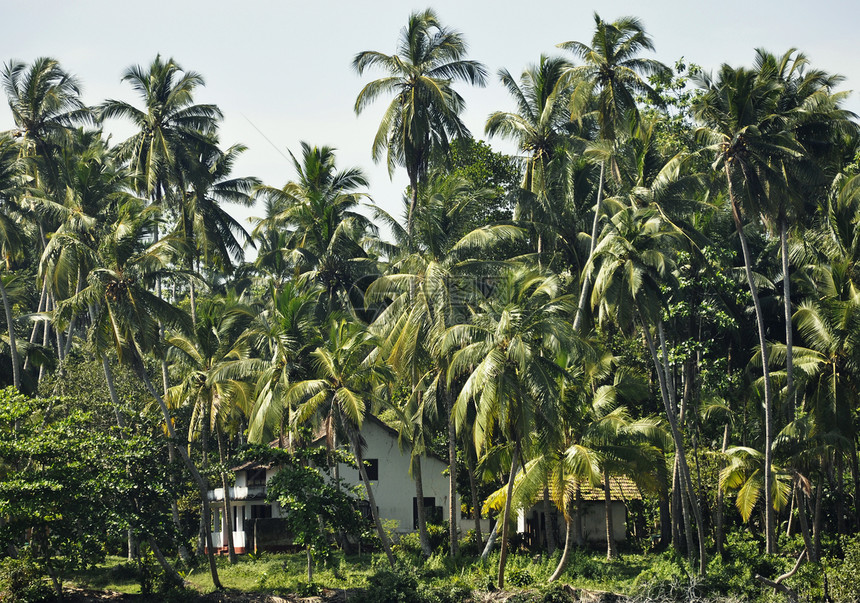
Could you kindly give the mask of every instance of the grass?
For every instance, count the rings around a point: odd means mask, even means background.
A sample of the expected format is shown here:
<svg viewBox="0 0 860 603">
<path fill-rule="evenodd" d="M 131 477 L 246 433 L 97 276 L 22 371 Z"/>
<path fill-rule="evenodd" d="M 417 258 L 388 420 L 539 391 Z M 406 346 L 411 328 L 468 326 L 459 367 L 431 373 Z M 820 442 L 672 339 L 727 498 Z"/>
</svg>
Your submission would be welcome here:
<svg viewBox="0 0 860 603">
<path fill-rule="evenodd" d="M 292 593 L 300 589 L 305 581 L 306 561 L 304 554 L 264 554 L 258 556 L 242 555 L 234 566 L 224 557 L 217 558 L 219 577 L 223 587 L 243 592 Z M 575 587 L 629 594 L 636 577 L 653 563 L 655 555 L 628 554 L 609 563 L 601 554 L 576 551 L 560 581 Z M 471 589 L 484 590 L 495 581 L 498 556 L 493 556 L 485 563 L 477 558 L 460 558 L 455 561 L 443 555 L 435 555 L 423 562 L 416 556 L 401 552 L 400 558 L 408 568 L 413 568 L 421 583 L 431 588 L 447 587 L 454 581 Z M 382 555 L 345 556 L 336 551 L 328 564 L 315 567 L 314 583 L 330 589 L 365 588 L 369 578 L 388 564 Z M 70 582 L 83 588 L 131 593 L 140 593 L 135 567 L 121 557 L 109 557 L 103 564 L 88 570 L 75 573 Z M 512 589 L 533 587 L 546 582 L 554 570 L 560 556 L 560 551 L 552 556 L 515 553 L 509 557 L 506 574 L 506 588 Z M 185 571 L 185 577 L 198 591 L 206 593 L 214 590 L 207 563 L 202 558 L 197 566 Z"/>
</svg>

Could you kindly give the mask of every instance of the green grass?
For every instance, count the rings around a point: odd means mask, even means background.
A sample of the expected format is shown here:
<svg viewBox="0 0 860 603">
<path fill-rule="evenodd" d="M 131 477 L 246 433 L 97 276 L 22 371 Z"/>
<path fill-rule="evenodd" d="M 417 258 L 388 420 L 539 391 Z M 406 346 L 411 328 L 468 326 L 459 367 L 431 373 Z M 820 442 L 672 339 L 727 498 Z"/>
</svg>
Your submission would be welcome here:
<svg viewBox="0 0 860 603">
<path fill-rule="evenodd" d="M 225 556 L 217 559 L 220 580 L 224 588 L 246 592 L 293 593 L 305 582 L 306 558 L 304 554 L 263 554 L 257 556 L 241 555 L 237 564 L 231 566 Z M 654 561 L 655 555 L 629 554 L 609 563 L 600 553 L 575 552 L 561 581 L 575 587 L 624 593 L 630 593 L 636 577 Z M 415 572 L 421 583 L 430 588 L 449 586 L 454 579 L 459 584 L 477 590 L 484 590 L 495 580 L 499 556 L 493 555 L 485 564 L 476 558 L 460 558 L 456 562 L 445 556 L 434 556 L 422 562 L 416 557 L 401 552 L 400 557 L 407 567 L 420 566 Z M 380 554 L 345 557 L 337 551 L 327 565 L 316 565 L 313 582 L 329 589 L 364 588 L 377 569 L 387 567 L 386 559 Z M 133 570 L 123 557 L 109 557 L 103 565 L 74 574 L 69 581 L 80 587 L 139 594 L 140 589 Z M 517 553 L 510 555 L 506 573 L 508 589 L 535 587 L 545 582 L 554 570 L 561 552 L 552 556 Z M 185 570 L 185 577 L 201 593 L 214 591 L 207 563 L 202 558 L 196 567 Z"/>
</svg>

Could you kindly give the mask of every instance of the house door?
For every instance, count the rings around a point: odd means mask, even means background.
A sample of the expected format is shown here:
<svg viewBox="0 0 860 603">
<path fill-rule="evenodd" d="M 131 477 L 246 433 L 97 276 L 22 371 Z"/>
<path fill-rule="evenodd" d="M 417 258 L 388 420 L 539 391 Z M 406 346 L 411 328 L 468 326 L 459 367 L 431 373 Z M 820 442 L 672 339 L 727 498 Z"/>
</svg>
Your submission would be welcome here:
<svg viewBox="0 0 860 603">
<path fill-rule="evenodd" d="M 425 520 L 429 523 L 434 522 L 435 501 L 435 497 L 424 497 Z M 418 516 L 417 497 L 413 497 L 413 529 L 418 530 Z"/>
</svg>

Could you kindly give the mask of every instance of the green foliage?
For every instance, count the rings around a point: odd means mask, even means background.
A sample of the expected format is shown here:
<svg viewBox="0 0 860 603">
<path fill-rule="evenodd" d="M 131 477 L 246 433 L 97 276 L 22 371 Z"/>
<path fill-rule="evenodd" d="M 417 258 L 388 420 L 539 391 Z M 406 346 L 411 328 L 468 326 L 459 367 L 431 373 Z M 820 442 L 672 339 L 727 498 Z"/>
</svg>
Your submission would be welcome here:
<svg viewBox="0 0 860 603">
<path fill-rule="evenodd" d="M 51 598 L 52 591 L 42 578 L 42 572 L 32 561 L 26 558 L 15 559 L 11 558 L 0 560 L 0 603 L 33 603 Z"/>
<path fill-rule="evenodd" d="M 513 586 L 524 587 L 529 586 L 534 583 L 534 578 L 528 570 L 523 568 L 514 568 L 507 574 L 507 579 Z"/>
<path fill-rule="evenodd" d="M 829 571 L 831 595 L 836 603 L 848 603 L 860 600 L 860 537 L 856 536 L 845 540 L 843 545 L 844 559 L 833 564 L 832 571 Z"/>
</svg>

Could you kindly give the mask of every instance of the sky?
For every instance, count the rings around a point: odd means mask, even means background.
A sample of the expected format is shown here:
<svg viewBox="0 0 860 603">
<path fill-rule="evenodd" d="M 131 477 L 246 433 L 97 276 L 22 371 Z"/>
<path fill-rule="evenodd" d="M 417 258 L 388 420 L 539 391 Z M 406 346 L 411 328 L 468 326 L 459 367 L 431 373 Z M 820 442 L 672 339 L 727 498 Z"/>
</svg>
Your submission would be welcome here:
<svg viewBox="0 0 860 603">
<path fill-rule="evenodd" d="M 358 117 L 353 110 L 355 99 L 365 83 L 383 75 L 377 71 L 358 76 L 350 65 L 355 54 L 366 49 L 394 54 L 399 34 L 411 12 L 432 7 L 444 25 L 462 32 L 469 46 L 469 58 L 483 62 L 491 75 L 487 88 L 456 86 L 468 104 L 463 119 L 475 137 L 482 138 L 486 118 L 493 111 L 515 109 L 496 74 L 501 67 L 516 75 L 544 54 L 565 54 L 554 46 L 569 39 L 590 43 L 596 10 L 605 21 L 628 15 L 638 16 L 655 43 L 656 53 L 648 55 L 672 66 L 680 57 L 713 71 L 722 63 L 750 66 L 757 47 L 780 54 L 793 47 L 805 52 L 813 66 L 846 76 L 845 89 L 860 88 L 860 44 L 857 33 L 860 3 L 855 1 L 727 0 L 706 3 L 677 0 L 605 0 L 597 4 L 578 1 L 444 0 L 418 4 L 391 0 L 297 2 L 293 0 L 222 1 L 154 0 L 137 3 L 113 0 L 43 1 L 0 0 L 0 18 L 5 25 L 0 36 L 0 61 L 32 61 L 39 56 L 52 56 L 83 82 L 85 103 L 96 104 L 110 97 L 140 105 L 129 85 L 120 78 L 129 65 L 148 65 L 158 53 L 203 76 L 207 85 L 197 92 L 196 102 L 218 104 L 225 116 L 220 132 L 223 147 L 240 142 L 249 148 L 235 168 L 236 176 L 257 176 L 267 184 L 280 187 L 295 176 L 287 151 L 300 152 L 300 141 L 335 147 L 340 168 L 359 166 L 367 172 L 372 200 L 396 216 L 402 215 L 402 194 L 408 178 L 401 169 L 390 179 L 386 166 L 372 163 L 371 143 L 387 100 L 381 98 Z M 128 126 L 114 122 L 105 127 L 117 142 L 132 134 Z M 7 104 L 0 102 L 0 131 L 14 127 Z M 260 213 L 253 209 L 229 208 L 243 222 Z M 489 141 L 496 150 L 515 152 L 511 144 L 495 139 Z M 860 114 L 860 96 L 852 92 L 847 107 Z"/>
</svg>

